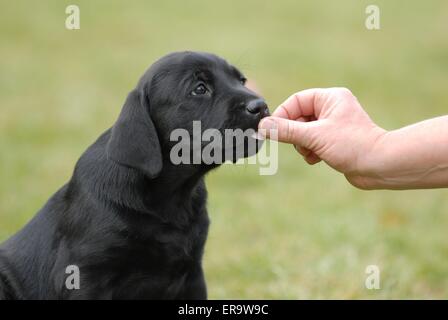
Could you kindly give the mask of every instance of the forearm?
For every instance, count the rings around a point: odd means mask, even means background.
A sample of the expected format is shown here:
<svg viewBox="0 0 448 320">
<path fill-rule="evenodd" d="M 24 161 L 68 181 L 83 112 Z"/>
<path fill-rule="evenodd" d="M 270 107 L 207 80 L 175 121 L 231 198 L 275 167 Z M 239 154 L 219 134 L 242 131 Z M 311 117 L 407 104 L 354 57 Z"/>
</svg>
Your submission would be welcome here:
<svg viewBox="0 0 448 320">
<path fill-rule="evenodd" d="M 377 141 L 369 154 L 366 169 L 366 173 L 363 181 L 365 189 L 407 189 L 448 187 L 448 116 L 445 116 L 425 121 L 393 131 L 388 132 Z"/>
</svg>

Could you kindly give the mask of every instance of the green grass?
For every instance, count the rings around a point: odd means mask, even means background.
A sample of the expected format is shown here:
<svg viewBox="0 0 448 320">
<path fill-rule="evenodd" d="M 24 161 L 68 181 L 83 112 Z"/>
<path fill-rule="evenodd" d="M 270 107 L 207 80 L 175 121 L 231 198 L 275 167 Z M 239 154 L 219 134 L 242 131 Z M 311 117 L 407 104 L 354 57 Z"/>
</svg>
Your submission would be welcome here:
<svg viewBox="0 0 448 320">
<path fill-rule="evenodd" d="M 381 8 L 381 31 L 368 31 L 364 26 L 365 8 L 372 1 L 232 1 L 224 2 L 200 1 L 75 1 L 81 9 L 81 31 L 65 30 L 65 7 L 74 1 L 49 1 L 32 2 L 19 0 L 2 4 L 0 18 L 0 240 L 6 239 L 24 225 L 55 191 L 70 178 L 75 162 L 84 149 L 115 120 L 126 96 L 147 66 L 160 56 L 171 51 L 187 49 L 215 52 L 238 66 L 258 84 L 272 109 L 291 93 L 309 87 L 346 86 L 352 89 L 372 117 L 382 126 L 391 129 L 427 118 L 447 113 L 448 56 L 447 23 L 448 5 L 447 1 L 374 1 Z M 273 176 L 259 176 L 257 166 L 225 166 L 208 175 L 209 207 L 212 223 L 205 256 L 205 269 L 210 298 L 368 298 L 448 298 L 448 192 L 443 190 L 394 192 L 390 191 L 362 192 L 351 187 L 342 176 L 322 164 L 312 167 L 306 165 L 290 146 L 280 146 L 279 172 Z M 371 291 L 364 288 L 365 267 L 376 263 L 381 269 L 381 289 Z"/>
</svg>

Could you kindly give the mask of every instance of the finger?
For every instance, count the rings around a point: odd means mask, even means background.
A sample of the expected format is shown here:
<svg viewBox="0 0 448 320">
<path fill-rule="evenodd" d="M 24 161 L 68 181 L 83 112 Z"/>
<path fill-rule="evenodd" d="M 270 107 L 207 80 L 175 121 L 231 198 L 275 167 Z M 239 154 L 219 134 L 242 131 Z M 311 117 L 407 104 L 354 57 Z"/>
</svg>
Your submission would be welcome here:
<svg viewBox="0 0 448 320">
<path fill-rule="evenodd" d="M 321 160 L 321 158 L 316 155 L 317 154 L 311 153 L 309 156 L 305 157 L 305 160 L 308 164 L 313 165 L 319 163 Z"/>
<path fill-rule="evenodd" d="M 311 154 L 312 151 L 309 149 L 296 145 L 294 145 L 295 148 L 297 152 L 303 156 L 304 157 L 306 157 Z"/>
<path fill-rule="evenodd" d="M 314 130 L 321 125 L 320 121 L 310 122 L 306 122 L 294 121 L 276 117 L 266 117 L 259 123 L 259 132 L 263 135 L 271 139 L 277 140 L 281 142 L 290 143 L 296 145 L 302 146 L 306 148 L 312 145 L 312 140 L 316 135 L 312 134 L 313 129 Z"/>
<path fill-rule="evenodd" d="M 320 157 L 318 156 L 313 152 L 309 149 L 300 146 L 296 146 L 296 145 L 294 146 L 298 153 L 300 153 L 304 158 L 306 162 L 312 165 L 313 164 L 315 164 L 321 161 Z"/>
<path fill-rule="evenodd" d="M 318 118 L 320 111 L 320 106 L 315 106 L 316 97 L 326 89 L 314 88 L 301 91 L 293 94 L 287 99 L 273 112 L 272 116 L 293 120 L 295 120 L 301 117 L 308 117 L 312 116 Z"/>
</svg>

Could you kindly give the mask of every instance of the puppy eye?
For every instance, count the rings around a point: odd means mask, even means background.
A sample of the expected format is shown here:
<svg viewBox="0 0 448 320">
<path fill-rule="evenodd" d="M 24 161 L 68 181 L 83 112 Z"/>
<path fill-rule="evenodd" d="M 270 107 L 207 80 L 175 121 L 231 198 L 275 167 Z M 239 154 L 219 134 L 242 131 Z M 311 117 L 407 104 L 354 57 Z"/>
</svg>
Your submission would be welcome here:
<svg viewBox="0 0 448 320">
<path fill-rule="evenodd" d="M 199 95 L 203 95 L 207 93 L 208 91 L 205 85 L 204 84 L 200 84 L 190 93 L 194 96 Z"/>
</svg>

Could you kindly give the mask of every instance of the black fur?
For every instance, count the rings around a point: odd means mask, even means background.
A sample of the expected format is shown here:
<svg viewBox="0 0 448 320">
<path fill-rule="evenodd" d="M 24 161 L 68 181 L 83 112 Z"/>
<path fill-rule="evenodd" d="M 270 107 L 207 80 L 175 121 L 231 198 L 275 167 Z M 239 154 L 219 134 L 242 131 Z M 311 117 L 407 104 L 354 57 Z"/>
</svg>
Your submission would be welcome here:
<svg viewBox="0 0 448 320">
<path fill-rule="evenodd" d="M 218 165 L 192 164 L 173 165 L 168 156 L 173 143 L 168 137 L 174 128 L 191 129 L 193 120 L 202 120 L 202 130 L 209 128 L 255 128 L 268 109 L 255 116 L 244 107 L 260 98 L 242 84 L 242 76 L 239 71 L 220 58 L 211 54 L 192 52 L 181 52 L 167 55 L 151 66 L 128 97 L 114 126 L 101 135 L 96 142 L 87 149 L 77 163 L 71 180 L 52 196 L 45 205 L 25 227 L 0 246 L 0 299 L 205 299 L 207 295 L 201 263 L 209 222 L 206 206 L 207 194 L 203 177 L 211 169 Z M 80 290 L 66 289 L 66 268 L 70 265 L 77 265 L 80 271 Z M 198 83 L 204 83 L 208 89 L 207 95 L 191 95 Z"/>
</svg>

